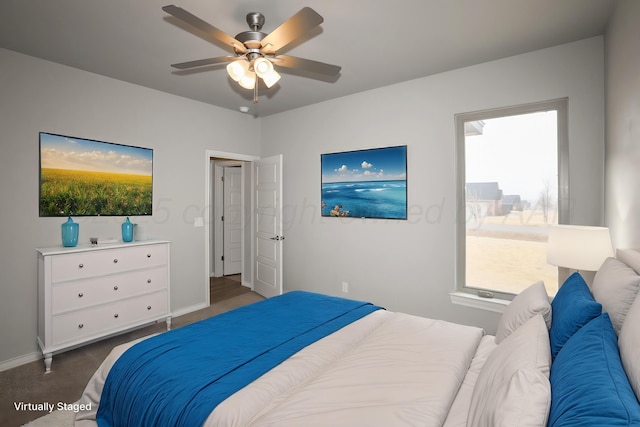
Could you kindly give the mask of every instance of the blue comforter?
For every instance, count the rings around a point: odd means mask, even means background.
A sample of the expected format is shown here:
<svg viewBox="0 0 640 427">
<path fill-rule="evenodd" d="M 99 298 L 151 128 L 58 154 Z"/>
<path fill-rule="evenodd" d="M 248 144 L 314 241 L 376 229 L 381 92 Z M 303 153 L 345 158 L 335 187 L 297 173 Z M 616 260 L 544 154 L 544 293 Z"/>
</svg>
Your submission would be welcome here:
<svg viewBox="0 0 640 427">
<path fill-rule="evenodd" d="M 124 426 L 201 426 L 220 402 L 311 343 L 380 308 L 368 303 L 300 291 L 294 291 L 231 311 L 145 340 L 131 347 L 114 364 L 105 382 L 97 414 L 99 427 Z"/>
</svg>

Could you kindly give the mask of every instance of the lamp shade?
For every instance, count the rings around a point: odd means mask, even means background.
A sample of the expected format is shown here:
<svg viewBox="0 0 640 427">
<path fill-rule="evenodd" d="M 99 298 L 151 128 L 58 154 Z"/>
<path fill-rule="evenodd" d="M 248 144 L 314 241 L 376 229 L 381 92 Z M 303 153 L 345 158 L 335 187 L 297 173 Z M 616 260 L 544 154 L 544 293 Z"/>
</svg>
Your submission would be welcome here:
<svg viewBox="0 0 640 427">
<path fill-rule="evenodd" d="M 554 265 L 578 270 L 591 271 L 597 271 L 601 266 L 605 259 L 614 255 L 608 228 L 604 227 L 565 225 L 555 225 L 549 227 L 547 250 L 547 263 Z"/>
</svg>

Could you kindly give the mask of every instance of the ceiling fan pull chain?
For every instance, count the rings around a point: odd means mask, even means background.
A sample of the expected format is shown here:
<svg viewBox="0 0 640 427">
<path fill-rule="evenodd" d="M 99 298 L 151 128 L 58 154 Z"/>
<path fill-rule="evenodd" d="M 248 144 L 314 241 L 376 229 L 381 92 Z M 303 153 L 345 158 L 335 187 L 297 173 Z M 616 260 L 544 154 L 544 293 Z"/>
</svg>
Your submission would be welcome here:
<svg viewBox="0 0 640 427">
<path fill-rule="evenodd" d="M 259 79 L 256 73 L 255 77 L 254 94 L 254 96 L 253 103 L 256 104 L 258 103 L 258 93 Z"/>
</svg>

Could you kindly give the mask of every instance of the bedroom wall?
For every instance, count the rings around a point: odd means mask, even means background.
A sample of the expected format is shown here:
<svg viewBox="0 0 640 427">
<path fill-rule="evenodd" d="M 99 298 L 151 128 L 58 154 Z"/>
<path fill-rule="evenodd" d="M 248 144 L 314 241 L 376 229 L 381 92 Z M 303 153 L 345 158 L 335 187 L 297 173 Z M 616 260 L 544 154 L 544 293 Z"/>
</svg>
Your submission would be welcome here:
<svg viewBox="0 0 640 427">
<path fill-rule="evenodd" d="M 637 47 L 637 42 L 640 38 L 640 2 L 633 0 L 620 0 L 617 5 L 609 24 L 605 37 L 606 57 L 606 119 L 607 123 L 606 144 L 606 221 L 610 229 L 614 246 L 621 248 L 640 248 L 640 174 L 638 166 L 640 162 L 640 82 L 638 73 L 640 69 L 640 52 Z"/>
<path fill-rule="evenodd" d="M 454 114 L 565 97 L 569 97 L 570 185 L 573 224 L 599 225 L 603 223 L 604 137 L 604 86 L 603 37 L 596 37 L 370 91 L 279 114 L 262 119 L 262 156 L 283 153 L 284 159 L 284 290 L 302 289 L 373 301 L 390 309 L 481 326 L 494 333 L 499 314 L 452 305 L 447 294 L 455 288 L 455 157 Z M 320 154 L 324 153 L 408 144 L 408 190 L 409 220 L 401 221 L 320 218 Z M 340 289 L 343 281 L 349 282 L 350 292 L 344 295 Z"/>
<path fill-rule="evenodd" d="M 253 155 L 259 155 L 259 143 L 253 136 L 259 131 L 258 122 L 242 114 L 23 55 L 0 48 L 0 94 L 0 134 L 2 153 L 0 157 L 0 273 L 0 365 L 36 357 L 37 311 L 37 260 L 35 248 L 60 245 L 60 226 L 64 218 L 38 218 L 38 132 L 43 131 L 138 146 L 154 148 L 154 215 L 150 217 L 134 217 L 135 222 L 142 223 L 149 238 L 172 240 L 171 258 L 172 311 L 179 311 L 205 303 L 206 273 L 204 255 L 204 228 L 193 228 L 194 216 L 205 216 L 205 150 L 212 150 Z M 122 217 L 74 218 L 80 225 L 80 240 L 87 243 L 90 236 L 119 237 Z M 241 126 L 248 131 L 241 133 L 235 131 Z"/>
</svg>

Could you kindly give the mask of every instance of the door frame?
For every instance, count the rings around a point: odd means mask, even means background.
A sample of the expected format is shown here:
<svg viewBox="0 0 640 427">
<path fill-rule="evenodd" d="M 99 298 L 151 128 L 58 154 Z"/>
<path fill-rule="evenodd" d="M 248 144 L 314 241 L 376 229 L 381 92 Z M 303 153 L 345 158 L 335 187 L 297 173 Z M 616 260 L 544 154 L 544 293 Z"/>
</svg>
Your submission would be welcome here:
<svg viewBox="0 0 640 427">
<path fill-rule="evenodd" d="M 205 259 L 205 277 L 203 290 L 205 297 L 206 306 L 210 306 L 210 279 L 212 271 L 211 268 L 211 224 L 212 208 L 214 204 L 212 197 L 212 186 L 214 175 L 213 159 L 236 161 L 252 162 L 260 158 L 257 156 L 213 150 L 205 150 L 205 219 L 204 223 L 205 245 L 204 251 Z M 242 258 L 243 271 L 247 265 L 251 266 L 252 262 L 247 263 L 245 257 L 246 250 L 243 250 Z M 243 284 L 249 284 L 253 291 L 253 283 L 246 283 L 246 274 L 242 274 L 242 280 Z M 253 259 L 254 248 L 252 242 L 251 249 L 251 259 Z M 243 218 L 247 224 L 245 216 L 247 209 L 243 209 Z M 243 232 L 243 243 L 246 235 Z M 252 205 L 250 211 L 254 211 Z M 253 196 L 251 199 L 253 206 Z"/>
</svg>

